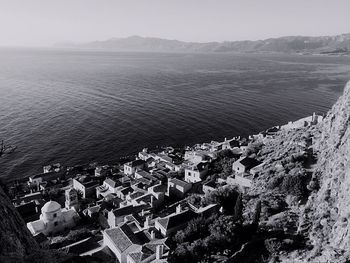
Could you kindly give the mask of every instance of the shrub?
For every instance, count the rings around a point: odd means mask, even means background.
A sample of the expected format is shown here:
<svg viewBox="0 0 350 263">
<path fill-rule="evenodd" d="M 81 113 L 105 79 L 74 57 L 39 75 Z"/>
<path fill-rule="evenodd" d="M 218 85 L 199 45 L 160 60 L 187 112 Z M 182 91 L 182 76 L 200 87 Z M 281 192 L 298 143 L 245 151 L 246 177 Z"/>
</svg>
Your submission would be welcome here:
<svg viewBox="0 0 350 263">
<path fill-rule="evenodd" d="M 281 189 L 282 193 L 287 194 L 285 195 L 290 194 L 295 196 L 299 198 L 301 198 L 305 197 L 306 193 L 307 193 L 305 176 L 301 174 L 292 174 L 290 173 L 289 175 L 284 177 L 282 182 Z"/>
<path fill-rule="evenodd" d="M 202 205 L 217 204 L 218 204 L 223 207 L 225 213 L 228 214 L 233 214 L 234 212 L 234 206 L 239 195 L 239 192 L 233 187 L 221 187 L 211 192 L 205 196 L 204 197 L 202 201 Z"/>
</svg>

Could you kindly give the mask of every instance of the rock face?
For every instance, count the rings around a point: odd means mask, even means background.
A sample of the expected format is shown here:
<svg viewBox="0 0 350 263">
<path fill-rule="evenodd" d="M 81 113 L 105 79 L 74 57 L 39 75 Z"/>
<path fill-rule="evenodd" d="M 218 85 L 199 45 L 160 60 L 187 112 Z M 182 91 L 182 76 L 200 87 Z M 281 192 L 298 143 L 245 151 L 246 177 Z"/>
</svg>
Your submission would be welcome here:
<svg viewBox="0 0 350 263">
<path fill-rule="evenodd" d="M 350 262 L 350 81 L 346 86 L 343 94 L 328 113 L 322 122 L 315 126 L 301 128 L 293 130 L 280 131 L 274 138 L 265 140 L 264 145 L 257 155 L 264 164 L 262 170 L 254 181 L 253 186 L 249 193 L 252 197 L 247 203 L 246 208 L 255 203 L 258 197 L 262 202 L 262 225 L 272 231 L 283 228 L 285 232 L 302 237 L 303 241 L 298 248 L 280 249 L 276 255 L 281 262 Z M 247 209 L 247 216 L 252 209 Z M 270 262 L 275 262 L 273 258 Z"/>
<path fill-rule="evenodd" d="M 303 218 L 307 218 L 311 224 L 309 232 L 309 239 L 313 242 L 314 248 L 312 256 L 327 260 L 337 260 L 337 262 L 341 262 L 350 255 L 350 81 L 345 88 L 344 93 L 329 112 L 324 120 L 319 126 L 316 132 L 314 148 L 318 153 L 318 160 L 316 169 L 313 176 L 318 182 L 320 188 L 312 193 L 305 207 Z"/>
<path fill-rule="evenodd" d="M 34 250 L 40 249 L 36 243 L 30 233 L 26 227 L 24 222 L 20 215 L 15 209 L 11 203 L 9 199 L 1 188 L 0 189 L 0 251 L 0 262 L 5 262 L 1 260 L 1 258 L 4 260 L 11 257 L 18 257 L 23 258 L 28 255 Z"/>
</svg>

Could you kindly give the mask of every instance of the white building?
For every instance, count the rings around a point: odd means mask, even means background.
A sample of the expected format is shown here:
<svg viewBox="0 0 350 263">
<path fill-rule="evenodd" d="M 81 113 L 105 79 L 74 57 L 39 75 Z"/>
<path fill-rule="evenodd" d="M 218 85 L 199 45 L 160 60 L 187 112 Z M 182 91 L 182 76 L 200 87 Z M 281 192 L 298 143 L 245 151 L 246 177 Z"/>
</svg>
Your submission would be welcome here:
<svg viewBox="0 0 350 263">
<path fill-rule="evenodd" d="M 189 167 L 185 168 L 185 181 L 189 183 L 194 183 L 202 181 L 208 172 L 208 163 L 204 163 L 202 162 L 195 165 L 193 165 Z"/>
<path fill-rule="evenodd" d="M 261 164 L 262 163 L 257 160 L 252 158 L 246 157 L 241 157 L 241 158 L 232 164 L 232 171 L 237 174 L 240 174 L 248 172 L 253 168 Z"/>
<path fill-rule="evenodd" d="M 250 188 L 252 185 L 252 176 L 246 176 L 243 174 L 236 174 L 232 177 L 228 177 L 226 180 L 227 184 L 230 185 L 235 185 L 239 186 L 244 189 L 246 188 Z"/>
<path fill-rule="evenodd" d="M 55 163 L 57 164 L 48 165 L 43 167 L 43 173 L 56 172 L 60 172 L 62 167 L 61 168 L 61 164 L 59 163 Z"/>
<path fill-rule="evenodd" d="M 54 201 L 49 201 L 42 207 L 41 212 L 40 219 L 38 220 L 27 223 L 27 227 L 33 235 L 38 235 L 36 234 L 42 233 L 45 235 L 51 235 L 56 233 L 62 231 L 69 229 L 75 226 L 76 222 L 79 218 L 77 212 L 73 209 L 62 209 L 60 204 Z"/>
<path fill-rule="evenodd" d="M 192 188 L 192 184 L 178 179 L 176 178 L 172 178 L 174 179 L 169 178 L 168 180 L 168 184 L 167 195 L 172 198 L 176 198 L 180 199 L 184 197 L 187 192 Z"/>
<path fill-rule="evenodd" d="M 184 159 L 190 162 L 190 163 L 197 164 L 204 161 L 208 161 L 211 159 L 215 159 L 215 156 L 213 155 L 214 154 L 206 151 L 198 150 L 196 151 L 186 151 L 184 157 Z"/>
<path fill-rule="evenodd" d="M 77 211 L 79 209 L 78 192 L 74 188 L 70 188 L 65 191 L 65 208 L 68 209 L 74 208 Z"/>
<path fill-rule="evenodd" d="M 118 181 L 116 181 L 110 178 L 106 178 L 104 181 L 103 185 L 96 187 L 96 195 L 98 199 L 100 196 L 105 197 L 109 194 L 116 194 L 119 189 L 124 188 L 120 185 L 123 185 Z"/>
<path fill-rule="evenodd" d="M 145 165 L 145 162 L 146 161 L 138 159 L 140 160 L 137 160 L 124 164 L 124 174 L 129 175 L 134 175 L 134 174 L 137 170 L 141 170 L 143 169 Z"/>
<path fill-rule="evenodd" d="M 78 179 L 73 179 L 73 188 L 80 192 L 83 198 L 86 198 L 91 196 L 95 193 L 96 189 L 99 185 L 98 181 L 88 180 L 90 179 L 86 178 L 83 177 Z"/>
</svg>

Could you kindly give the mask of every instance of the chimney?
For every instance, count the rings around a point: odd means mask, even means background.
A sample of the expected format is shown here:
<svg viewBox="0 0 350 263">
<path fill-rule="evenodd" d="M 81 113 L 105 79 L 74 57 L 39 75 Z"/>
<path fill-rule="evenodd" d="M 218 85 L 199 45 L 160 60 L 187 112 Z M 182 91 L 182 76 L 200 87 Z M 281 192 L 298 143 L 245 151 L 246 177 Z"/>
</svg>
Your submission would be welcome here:
<svg viewBox="0 0 350 263">
<path fill-rule="evenodd" d="M 150 234 L 151 235 L 151 239 L 154 240 L 155 238 L 155 233 L 153 229 Z"/>
<path fill-rule="evenodd" d="M 163 255 L 164 245 L 158 245 L 156 248 L 156 259 L 159 260 L 161 259 Z"/>
<path fill-rule="evenodd" d="M 144 227 L 145 229 L 149 228 L 149 216 L 147 216 L 145 222 L 144 223 Z"/>
<path fill-rule="evenodd" d="M 151 204 L 151 207 L 153 207 L 154 203 L 154 197 L 155 196 L 151 195 L 151 202 L 150 200 Z"/>
<path fill-rule="evenodd" d="M 145 209 L 142 209 L 141 214 L 142 218 L 143 217 L 145 213 L 144 210 Z"/>
<path fill-rule="evenodd" d="M 179 204 L 176 208 L 176 214 L 182 213 L 181 212 L 181 205 Z"/>
</svg>

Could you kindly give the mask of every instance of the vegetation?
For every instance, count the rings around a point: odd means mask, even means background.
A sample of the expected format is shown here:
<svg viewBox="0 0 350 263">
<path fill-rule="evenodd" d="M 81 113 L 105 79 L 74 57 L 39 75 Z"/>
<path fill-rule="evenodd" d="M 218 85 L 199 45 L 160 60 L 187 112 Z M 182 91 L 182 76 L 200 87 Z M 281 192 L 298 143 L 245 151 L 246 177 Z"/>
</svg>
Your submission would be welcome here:
<svg viewBox="0 0 350 263">
<path fill-rule="evenodd" d="M 206 218 L 200 217 L 192 220 L 185 229 L 177 232 L 171 239 L 171 246 L 173 250 L 170 259 L 171 262 L 212 262 L 212 256 L 217 254 L 222 255 L 227 255 L 240 248 L 244 236 L 242 231 L 243 227 L 243 206 L 242 195 L 235 187 L 222 187 L 202 197 L 198 195 L 193 195 L 187 198 L 190 203 L 197 206 L 201 205 L 203 206 L 216 203 L 222 207 L 222 213 Z"/>
<path fill-rule="evenodd" d="M 60 236 L 54 237 L 51 241 L 50 248 L 55 249 L 63 247 L 78 241 L 89 237 L 93 235 L 91 233 L 89 230 L 85 228 L 80 228 L 82 229 L 73 230 L 69 231 L 68 235 L 64 236 Z"/>
<path fill-rule="evenodd" d="M 204 196 L 202 200 L 202 205 L 205 206 L 211 204 L 217 204 L 222 207 L 223 210 L 225 214 L 232 215 L 234 212 L 235 208 L 234 204 L 235 204 L 239 196 L 240 195 L 238 189 L 234 187 L 226 186 L 228 187 L 221 187 L 215 190 Z"/>
<path fill-rule="evenodd" d="M 209 169 L 209 175 L 210 173 L 212 179 L 221 178 L 225 179 L 226 178 L 231 174 L 232 174 L 232 164 L 238 157 L 230 150 L 228 149 L 220 151 L 217 155 L 217 159 L 216 159 L 210 164 Z"/>
</svg>

